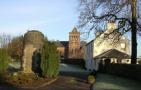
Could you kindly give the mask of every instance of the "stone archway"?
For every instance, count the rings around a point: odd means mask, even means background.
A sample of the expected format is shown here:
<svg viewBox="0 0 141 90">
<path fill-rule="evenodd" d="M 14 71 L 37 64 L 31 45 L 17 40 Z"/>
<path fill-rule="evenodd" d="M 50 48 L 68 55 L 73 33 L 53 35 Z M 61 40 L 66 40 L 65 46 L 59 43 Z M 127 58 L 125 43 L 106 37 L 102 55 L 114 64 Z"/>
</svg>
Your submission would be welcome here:
<svg viewBox="0 0 141 90">
<path fill-rule="evenodd" d="M 42 76 L 41 63 L 41 54 L 39 50 L 35 50 L 33 53 L 32 60 L 32 71 L 38 75 L 38 76 Z"/>
<path fill-rule="evenodd" d="M 24 48 L 23 53 L 22 64 L 23 72 L 26 73 L 33 73 L 32 68 L 32 59 L 33 53 L 37 50 L 41 49 L 44 43 L 44 36 L 41 32 L 33 30 L 32 31 L 28 31 L 24 36 Z"/>
</svg>

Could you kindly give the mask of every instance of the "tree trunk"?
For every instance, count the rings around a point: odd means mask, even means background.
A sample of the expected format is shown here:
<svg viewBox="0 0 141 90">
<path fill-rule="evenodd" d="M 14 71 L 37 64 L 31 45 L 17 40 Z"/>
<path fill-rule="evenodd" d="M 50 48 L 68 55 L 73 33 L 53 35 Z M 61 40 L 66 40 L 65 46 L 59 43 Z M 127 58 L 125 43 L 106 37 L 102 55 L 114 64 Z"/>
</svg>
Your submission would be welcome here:
<svg viewBox="0 0 141 90">
<path fill-rule="evenodd" d="M 131 53 L 132 51 L 131 56 L 131 64 L 136 64 L 137 60 L 136 61 L 137 57 L 137 31 L 136 24 L 137 26 L 136 12 L 136 0 L 132 0 L 131 4 L 132 12 L 132 23 L 131 28 L 132 28 L 131 32 L 132 38 L 131 36 L 132 44 L 131 51 L 132 49 Z"/>
</svg>

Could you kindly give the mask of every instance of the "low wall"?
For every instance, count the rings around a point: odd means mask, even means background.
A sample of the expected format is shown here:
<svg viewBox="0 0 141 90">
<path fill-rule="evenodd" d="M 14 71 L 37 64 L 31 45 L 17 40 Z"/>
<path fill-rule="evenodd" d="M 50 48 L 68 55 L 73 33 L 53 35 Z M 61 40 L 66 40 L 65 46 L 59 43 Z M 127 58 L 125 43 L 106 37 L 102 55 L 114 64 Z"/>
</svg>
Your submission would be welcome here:
<svg viewBox="0 0 141 90">
<path fill-rule="evenodd" d="M 65 59 L 60 61 L 62 62 L 61 63 L 71 64 L 75 65 L 79 65 L 84 68 L 85 66 L 85 61 L 82 59 Z"/>
<path fill-rule="evenodd" d="M 107 64 L 102 68 L 104 68 L 104 72 L 111 74 L 122 76 L 130 78 L 141 81 L 141 64 L 136 65 L 128 64 Z"/>
</svg>

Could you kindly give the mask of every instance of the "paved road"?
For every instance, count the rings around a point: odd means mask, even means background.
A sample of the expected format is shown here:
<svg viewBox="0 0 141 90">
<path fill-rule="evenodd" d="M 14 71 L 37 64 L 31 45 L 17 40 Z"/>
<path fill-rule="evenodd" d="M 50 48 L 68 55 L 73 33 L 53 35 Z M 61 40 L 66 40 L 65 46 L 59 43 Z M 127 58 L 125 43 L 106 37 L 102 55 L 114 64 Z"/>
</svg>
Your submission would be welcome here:
<svg viewBox="0 0 141 90">
<path fill-rule="evenodd" d="M 133 81 L 135 80 L 130 80 L 126 78 L 119 77 L 105 74 L 98 74 L 97 77 L 96 82 L 94 86 L 94 90 L 141 90 L 141 82 Z"/>
</svg>

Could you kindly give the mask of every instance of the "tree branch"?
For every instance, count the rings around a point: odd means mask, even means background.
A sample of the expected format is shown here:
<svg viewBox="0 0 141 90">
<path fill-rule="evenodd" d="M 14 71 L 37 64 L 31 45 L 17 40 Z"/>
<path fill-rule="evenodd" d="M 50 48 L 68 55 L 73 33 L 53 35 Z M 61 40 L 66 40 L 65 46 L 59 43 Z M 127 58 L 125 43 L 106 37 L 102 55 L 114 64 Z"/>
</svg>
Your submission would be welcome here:
<svg viewBox="0 0 141 90">
<path fill-rule="evenodd" d="M 114 20 L 122 20 L 127 21 L 131 26 L 131 21 L 127 18 L 120 18 L 118 17 L 114 14 L 106 14 L 102 16 L 98 17 L 100 16 L 95 16 L 93 13 L 92 16 L 93 17 L 96 19 L 103 19 L 109 17 L 107 18 L 112 17 L 114 17 Z"/>
<path fill-rule="evenodd" d="M 137 21 L 137 25 L 140 29 L 141 32 L 141 24 L 140 26 L 138 22 Z"/>
</svg>

